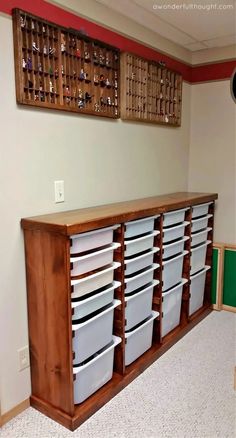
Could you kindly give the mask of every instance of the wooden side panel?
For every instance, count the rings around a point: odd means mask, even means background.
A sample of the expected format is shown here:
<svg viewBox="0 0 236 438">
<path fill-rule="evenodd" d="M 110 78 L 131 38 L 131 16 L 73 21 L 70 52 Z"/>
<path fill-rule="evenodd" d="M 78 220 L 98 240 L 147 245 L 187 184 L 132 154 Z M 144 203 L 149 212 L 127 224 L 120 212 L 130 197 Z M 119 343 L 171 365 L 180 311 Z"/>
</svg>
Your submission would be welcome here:
<svg viewBox="0 0 236 438">
<path fill-rule="evenodd" d="M 13 13 L 13 34 L 14 50 L 15 72 L 15 81 L 16 99 L 18 103 L 22 103 L 23 101 L 23 87 L 22 66 L 22 54 L 21 52 L 22 42 L 21 28 L 16 24 L 19 22 L 20 18 L 20 14 L 18 10 L 14 10 Z M 21 55 L 20 57 L 18 53 L 21 53 Z"/>
<path fill-rule="evenodd" d="M 69 240 L 65 237 L 56 234 L 44 232 L 26 230 L 25 235 L 26 269 L 27 279 L 29 335 L 32 387 L 32 394 L 71 415 L 74 413 L 73 390 L 71 324 L 70 291 L 69 274 Z"/>
</svg>

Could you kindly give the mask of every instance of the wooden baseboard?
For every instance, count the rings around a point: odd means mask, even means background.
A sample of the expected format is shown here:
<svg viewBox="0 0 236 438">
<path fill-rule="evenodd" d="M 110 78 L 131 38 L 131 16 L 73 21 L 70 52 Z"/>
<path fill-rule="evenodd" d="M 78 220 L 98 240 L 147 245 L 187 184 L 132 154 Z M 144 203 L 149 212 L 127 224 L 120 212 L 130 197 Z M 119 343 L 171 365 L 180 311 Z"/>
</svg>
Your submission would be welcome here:
<svg viewBox="0 0 236 438">
<path fill-rule="evenodd" d="M 236 307 L 225 305 L 223 303 L 222 308 L 222 310 L 228 311 L 236 313 Z"/>
<path fill-rule="evenodd" d="M 0 426 L 2 426 L 18 415 L 30 406 L 30 399 L 28 398 L 20 403 L 9 411 L 4 414 L 0 416 Z"/>
<path fill-rule="evenodd" d="M 212 306 L 212 310 L 221 311 L 222 309 L 223 308 L 219 308 L 218 305 L 214 304 Z"/>
</svg>

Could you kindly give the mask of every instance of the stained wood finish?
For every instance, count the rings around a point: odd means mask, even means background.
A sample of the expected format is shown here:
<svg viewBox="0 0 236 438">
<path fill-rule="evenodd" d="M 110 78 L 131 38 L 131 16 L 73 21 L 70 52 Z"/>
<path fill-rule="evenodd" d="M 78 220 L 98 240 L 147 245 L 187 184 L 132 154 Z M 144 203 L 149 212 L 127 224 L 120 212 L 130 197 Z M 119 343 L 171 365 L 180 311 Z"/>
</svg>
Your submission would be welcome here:
<svg viewBox="0 0 236 438">
<path fill-rule="evenodd" d="M 115 270 L 114 279 L 121 282 L 121 286 L 115 290 L 115 298 L 121 300 L 121 305 L 114 309 L 114 324 L 113 331 L 115 335 L 119 336 L 122 340 L 120 344 L 115 348 L 114 357 L 114 370 L 118 373 L 122 375 L 125 373 L 125 305 L 124 282 L 124 238 L 125 226 L 123 223 L 118 229 L 114 231 L 114 241 L 120 243 L 121 247 L 116 250 L 114 260 L 120 262 L 121 266 Z"/>
<path fill-rule="evenodd" d="M 153 344 L 161 344 L 161 327 L 162 317 L 161 319 L 162 311 L 162 281 L 162 243 L 163 221 L 163 217 L 161 214 L 155 221 L 155 230 L 161 231 L 154 239 L 154 247 L 157 247 L 161 249 L 154 255 L 154 263 L 159 263 L 160 267 L 154 271 L 154 279 L 159 280 L 159 284 L 154 287 L 153 296 L 153 302 L 152 309 L 159 312 L 159 317 L 154 320 L 153 331 Z"/>
<path fill-rule="evenodd" d="M 180 325 L 183 327 L 188 323 L 189 313 L 190 286 L 189 282 L 190 280 L 190 267 L 191 245 L 191 228 L 192 212 L 192 208 L 191 208 L 185 212 L 185 220 L 189 222 L 189 223 L 190 224 L 185 227 L 185 236 L 188 236 L 189 238 L 190 239 L 185 242 L 185 248 L 188 252 L 188 254 L 184 257 L 183 270 L 183 278 L 185 278 L 189 281 L 183 287 L 182 301 L 181 310 Z"/>
<path fill-rule="evenodd" d="M 69 240 L 63 236 L 46 232 L 26 230 L 25 235 L 26 268 L 27 282 L 28 306 L 29 337 L 32 387 L 32 394 L 44 400 L 70 415 L 74 414 L 72 360 L 71 314 L 69 268 Z"/>
<path fill-rule="evenodd" d="M 18 9 L 13 9 L 13 27 L 16 91 L 17 103 L 27 105 L 82 114 L 87 114 L 117 119 L 119 115 L 119 49 L 108 45 L 101 41 L 95 40 L 73 29 L 63 27 Z"/>
<path fill-rule="evenodd" d="M 127 120 L 147 122 L 164 124 L 170 126 L 181 126 L 182 94 L 182 76 L 177 72 L 168 69 L 158 63 L 138 56 L 130 53 L 121 53 L 121 81 L 122 85 L 121 100 L 121 118 Z"/>
<path fill-rule="evenodd" d="M 63 412 L 34 396 L 31 397 L 31 405 L 43 413 L 71 430 L 74 430 L 78 427 L 92 415 L 103 406 L 130 383 L 143 372 L 156 360 L 177 342 L 204 318 L 210 314 L 212 310 L 203 308 L 199 311 L 195 319 L 184 328 L 182 330 L 179 326 L 176 331 L 172 332 L 165 337 L 165 343 L 162 345 L 154 345 L 138 359 L 132 364 L 126 367 L 126 372 L 124 376 L 114 372 L 112 380 L 105 385 L 93 395 L 80 405 L 76 405 L 74 416 L 70 417 Z"/>
<path fill-rule="evenodd" d="M 136 200 L 128 201 L 88 208 L 44 215 L 22 219 L 21 224 L 24 229 L 42 229 L 63 234 L 68 236 L 98 228 L 107 226 L 161 213 L 202 203 L 212 201 L 218 198 L 217 194 L 198 193 L 190 192 L 179 192 L 170 194 Z"/>
<path fill-rule="evenodd" d="M 129 220 L 149 216 L 184 207 L 211 201 L 217 198 L 217 194 L 179 193 L 86 209 L 22 219 L 22 226 L 24 230 L 25 242 L 28 306 L 32 387 L 31 405 L 68 428 L 73 430 L 121 390 L 187 332 L 210 311 L 209 294 L 210 276 L 207 280 L 204 306 L 188 319 L 189 296 L 188 287 L 184 291 L 180 325 L 162 339 L 161 334 L 161 319 L 154 322 L 153 340 L 151 349 L 129 366 L 125 368 L 125 336 L 124 263 L 124 242 L 125 222 Z M 121 262 L 121 267 L 115 271 L 115 279 L 121 281 L 122 286 L 115 291 L 115 297 L 121 300 L 121 305 L 114 311 L 114 333 L 122 338 L 122 343 L 115 349 L 114 372 L 112 380 L 81 404 L 74 406 L 73 389 L 73 365 L 71 307 L 70 262 L 70 235 L 118 223 L 122 225 L 114 232 L 114 241 L 121 242 L 121 247 L 114 252 L 114 260 Z M 153 308 L 161 313 L 161 286 L 154 288 Z M 155 255 L 155 261 L 162 264 L 162 235 L 155 237 L 155 245 L 160 247 L 161 251 Z M 155 228 L 162 232 L 163 216 L 161 215 L 155 222 Z M 184 274 L 188 278 L 190 265 L 188 256 L 184 262 Z M 212 248 L 208 248 L 207 263 L 211 264 Z M 161 282 L 161 269 L 154 274 Z M 191 220 L 191 210 L 187 210 L 186 219 Z M 190 234 L 190 228 L 186 227 L 186 233 Z M 214 211 L 213 205 L 210 212 Z M 208 237 L 213 238 L 212 234 Z"/>
</svg>

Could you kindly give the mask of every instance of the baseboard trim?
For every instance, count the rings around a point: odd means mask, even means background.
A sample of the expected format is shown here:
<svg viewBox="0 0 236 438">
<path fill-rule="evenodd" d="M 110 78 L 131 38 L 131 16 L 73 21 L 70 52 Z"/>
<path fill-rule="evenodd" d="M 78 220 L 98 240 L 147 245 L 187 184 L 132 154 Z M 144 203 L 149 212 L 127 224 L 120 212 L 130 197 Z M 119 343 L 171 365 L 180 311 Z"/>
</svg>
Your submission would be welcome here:
<svg viewBox="0 0 236 438">
<path fill-rule="evenodd" d="M 217 306 L 219 305 L 213 304 L 212 306 L 212 310 L 219 311 L 223 310 Z"/>
<path fill-rule="evenodd" d="M 0 417 L 0 426 L 2 426 L 18 415 L 30 406 L 30 400 L 28 397 L 27 399 L 23 401 L 7 412 Z"/>
<path fill-rule="evenodd" d="M 223 303 L 222 308 L 222 310 L 228 311 L 236 313 L 236 307 L 225 305 Z"/>
</svg>

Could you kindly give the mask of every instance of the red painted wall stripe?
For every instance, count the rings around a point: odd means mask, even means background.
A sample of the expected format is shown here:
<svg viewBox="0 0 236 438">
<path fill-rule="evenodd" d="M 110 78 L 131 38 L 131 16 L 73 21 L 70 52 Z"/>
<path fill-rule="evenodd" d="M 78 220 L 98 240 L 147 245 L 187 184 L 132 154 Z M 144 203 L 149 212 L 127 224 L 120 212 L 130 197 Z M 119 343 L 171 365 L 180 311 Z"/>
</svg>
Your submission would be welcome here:
<svg viewBox="0 0 236 438">
<path fill-rule="evenodd" d="M 78 30 L 82 28 L 87 32 L 90 37 L 101 40 L 117 47 L 123 51 L 129 51 L 148 59 L 157 61 L 161 60 L 165 62 L 168 68 L 179 71 L 183 75 L 183 79 L 192 83 L 205 81 L 225 79 L 230 77 L 236 65 L 236 61 L 226 62 L 196 67 L 192 67 L 183 62 L 174 59 L 142 44 L 103 27 L 67 11 L 55 5 L 48 3 L 44 0 L 0 0 L 0 11 L 7 14 L 11 15 L 13 7 L 25 10 L 32 14 L 53 22 L 65 27 L 70 27 Z"/>
<path fill-rule="evenodd" d="M 206 65 L 204 66 L 197 66 L 192 68 L 191 79 L 191 83 L 202 82 L 207 81 L 220 80 L 230 78 L 236 66 L 236 61 L 225 61 L 225 62 Z"/>
</svg>

